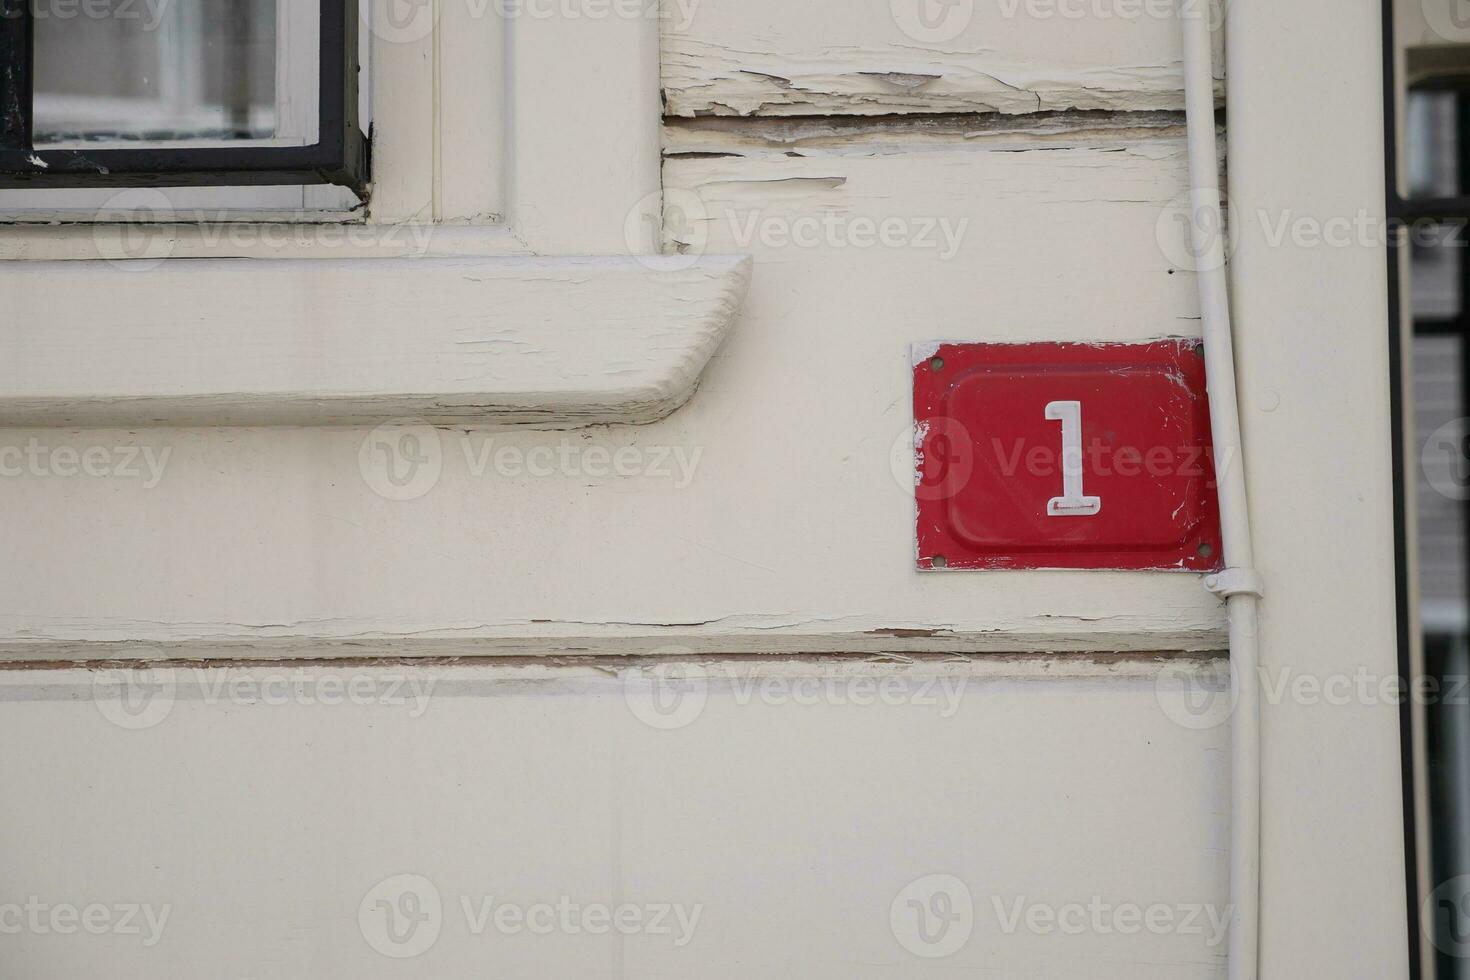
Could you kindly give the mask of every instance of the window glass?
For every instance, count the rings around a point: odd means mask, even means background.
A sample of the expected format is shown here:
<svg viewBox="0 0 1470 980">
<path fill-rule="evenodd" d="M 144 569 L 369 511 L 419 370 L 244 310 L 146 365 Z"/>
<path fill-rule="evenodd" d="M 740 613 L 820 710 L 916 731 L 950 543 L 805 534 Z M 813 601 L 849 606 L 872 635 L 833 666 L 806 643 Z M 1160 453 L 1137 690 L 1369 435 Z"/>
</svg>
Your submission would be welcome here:
<svg viewBox="0 0 1470 980">
<path fill-rule="evenodd" d="M 1447 91 L 1410 91 L 1406 98 L 1405 139 L 1405 182 L 1408 196 L 1414 198 L 1444 198 L 1460 196 L 1459 153 L 1458 99 L 1456 93 Z"/>
<path fill-rule="evenodd" d="M 1411 249 L 1411 293 L 1413 314 L 1417 320 L 1455 320 L 1462 313 L 1462 299 L 1466 270 L 1464 259 L 1469 232 L 1463 220 L 1434 221 L 1422 220 L 1414 223 L 1411 228 L 1414 244 Z"/>
<path fill-rule="evenodd" d="M 80 5 L 42 1 L 35 5 L 35 142 L 38 147 L 109 144 L 211 145 L 218 142 L 263 141 L 280 146 L 316 143 L 320 5 L 312 0 L 196 0 L 152 4 L 123 0 L 92 0 Z"/>
<path fill-rule="evenodd" d="M 1414 667 L 1416 690 L 1432 690 L 1442 695 L 1463 690 L 1470 668 L 1470 536 L 1470 347 L 1470 312 L 1465 303 L 1470 281 L 1470 251 L 1463 197 L 1470 193 L 1470 19 L 1462 0 L 1394 0 L 1396 83 L 1401 106 L 1398 193 L 1417 202 L 1409 228 L 1408 328 L 1413 372 L 1406 394 L 1415 438 L 1403 463 L 1414 481 L 1413 527 L 1418 611 L 1421 631 Z M 1430 696 L 1422 704 L 1424 757 L 1415 760 L 1423 775 L 1425 812 L 1418 832 L 1428 838 L 1429 880 L 1420 884 L 1423 895 L 1470 872 L 1470 707 L 1460 697 Z M 1465 911 L 1441 906 L 1429 907 L 1422 926 L 1435 945 L 1437 975 L 1444 980 L 1470 976 L 1470 962 L 1457 955 Z"/>
</svg>

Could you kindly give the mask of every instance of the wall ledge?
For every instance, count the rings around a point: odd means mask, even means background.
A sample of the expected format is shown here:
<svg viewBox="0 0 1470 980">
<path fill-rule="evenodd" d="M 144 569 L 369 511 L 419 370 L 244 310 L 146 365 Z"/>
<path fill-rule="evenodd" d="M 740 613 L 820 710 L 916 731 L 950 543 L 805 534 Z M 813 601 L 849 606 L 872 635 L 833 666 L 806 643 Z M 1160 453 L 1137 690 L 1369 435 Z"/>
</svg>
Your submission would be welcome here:
<svg viewBox="0 0 1470 980">
<path fill-rule="evenodd" d="M 386 258 L 380 259 L 240 259 L 16 262 L 0 264 L 0 295 L 6 296 L 6 316 L 0 319 L 0 426 L 274 425 L 349 425 L 412 417 L 436 424 L 517 424 L 553 428 L 653 422 L 684 404 L 733 322 L 750 283 L 751 259 L 723 256 Z"/>
</svg>

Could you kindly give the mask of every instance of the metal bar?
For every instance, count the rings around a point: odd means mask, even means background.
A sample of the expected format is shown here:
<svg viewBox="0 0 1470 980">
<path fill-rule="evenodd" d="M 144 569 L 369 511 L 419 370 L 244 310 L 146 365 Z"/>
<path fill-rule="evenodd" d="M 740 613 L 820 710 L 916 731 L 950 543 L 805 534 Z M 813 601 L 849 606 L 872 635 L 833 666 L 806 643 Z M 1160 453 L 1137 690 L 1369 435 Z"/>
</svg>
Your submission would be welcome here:
<svg viewBox="0 0 1470 980">
<path fill-rule="evenodd" d="M 359 107 L 360 64 L 359 47 L 360 0 L 321 0 L 322 21 L 321 30 L 319 136 L 320 145 L 331 148 L 341 161 L 341 172 L 335 182 L 357 189 L 360 194 L 368 179 L 368 140 L 361 130 Z"/>
<path fill-rule="evenodd" d="M 1406 679 L 1412 677 L 1411 606 L 1407 506 L 1408 485 L 1403 352 L 1406 340 L 1401 315 L 1402 283 L 1399 248 L 1404 246 L 1400 236 L 1391 233 L 1387 250 L 1387 335 L 1393 477 L 1393 506 L 1397 659 L 1399 674 Z M 1415 759 L 1412 699 L 1405 698 L 1399 709 L 1401 769 L 1401 796 L 1404 822 L 1401 842 L 1407 896 L 1406 913 L 1408 980 L 1420 980 L 1425 972 L 1418 896 L 1421 892 L 1418 855 L 1418 801 L 1415 789 L 1415 767 L 1428 761 Z M 1387 214 L 1399 217 L 1403 203 L 1399 194 L 1397 115 L 1398 90 L 1394 0 L 1381 0 L 1381 19 L 1383 27 L 1383 105 Z"/>
<path fill-rule="evenodd" d="M 1462 90 L 1456 97 L 1456 141 L 1458 189 L 1463 193 L 1470 188 L 1470 94 Z M 1470 418 L 1470 330 L 1462 330 L 1459 336 L 1459 375 L 1461 418 Z M 1459 282 L 1459 317 L 1463 327 L 1467 321 L 1467 310 L 1470 306 L 1470 250 L 1461 243 L 1458 249 L 1460 273 Z M 1468 585 L 1464 601 L 1470 615 L 1470 498 L 1462 506 L 1462 555 L 1464 582 Z"/>
<path fill-rule="evenodd" d="M 343 167 L 339 156 L 319 146 L 293 147 L 244 146 L 199 148 L 73 149 L 0 150 L 0 187 L 31 188 L 174 186 L 285 185 L 332 183 Z"/>
<path fill-rule="evenodd" d="M 1470 335 L 1470 318 L 1463 315 L 1445 318 L 1415 318 L 1413 325 L 1414 336 L 1446 337 L 1448 336 L 1457 337 L 1464 335 Z"/>
<path fill-rule="evenodd" d="M 28 150 L 32 145 L 33 121 L 33 18 L 29 0 L 0 0 L 0 149 Z"/>
<path fill-rule="evenodd" d="M 1470 197 L 1411 199 L 1404 199 L 1396 193 L 1390 193 L 1388 212 L 1390 216 L 1404 221 L 1423 220 L 1449 221 L 1470 219 Z"/>
<path fill-rule="evenodd" d="M 221 90 L 229 128 L 235 138 L 250 139 L 251 110 L 253 101 L 252 68 L 253 22 L 251 18 L 252 5 L 235 0 L 226 7 L 224 15 L 229 21 L 220 62 L 225 74 L 221 81 Z"/>
</svg>

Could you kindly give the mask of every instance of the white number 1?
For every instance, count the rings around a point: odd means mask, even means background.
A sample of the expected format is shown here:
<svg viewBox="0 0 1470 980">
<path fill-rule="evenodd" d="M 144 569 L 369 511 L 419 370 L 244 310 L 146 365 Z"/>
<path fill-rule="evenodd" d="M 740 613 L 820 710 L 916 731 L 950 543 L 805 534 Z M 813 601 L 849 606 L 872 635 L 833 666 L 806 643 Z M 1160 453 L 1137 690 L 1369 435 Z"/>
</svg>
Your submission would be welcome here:
<svg viewBox="0 0 1470 980">
<path fill-rule="evenodd" d="M 1045 418 L 1062 422 L 1062 447 L 1063 495 L 1049 500 L 1047 507 L 1047 516 L 1093 516 L 1099 514 L 1101 507 L 1101 497 L 1084 495 L 1083 483 L 1084 479 L 1081 425 L 1081 401 L 1053 401 L 1045 407 Z"/>
</svg>

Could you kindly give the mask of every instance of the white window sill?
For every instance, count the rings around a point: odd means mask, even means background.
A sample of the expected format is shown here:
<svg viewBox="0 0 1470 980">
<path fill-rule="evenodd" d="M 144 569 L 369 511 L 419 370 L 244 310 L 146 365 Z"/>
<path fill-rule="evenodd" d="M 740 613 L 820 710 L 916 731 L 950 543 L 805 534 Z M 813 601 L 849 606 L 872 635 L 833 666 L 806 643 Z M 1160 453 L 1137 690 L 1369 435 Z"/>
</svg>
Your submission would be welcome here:
<svg viewBox="0 0 1470 980">
<path fill-rule="evenodd" d="M 684 404 L 730 327 L 749 285 L 750 259 L 740 256 L 555 258 L 491 257 L 292 260 L 210 259 L 165 262 L 35 261 L 0 263 L 0 288 L 8 314 L 0 322 L 0 426 L 212 425 L 317 425 L 370 423 L 409 416 L 435 423 L 514 423 L 557 427 L 654 421 Z"/>
</svg>

